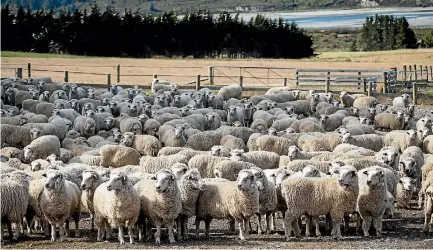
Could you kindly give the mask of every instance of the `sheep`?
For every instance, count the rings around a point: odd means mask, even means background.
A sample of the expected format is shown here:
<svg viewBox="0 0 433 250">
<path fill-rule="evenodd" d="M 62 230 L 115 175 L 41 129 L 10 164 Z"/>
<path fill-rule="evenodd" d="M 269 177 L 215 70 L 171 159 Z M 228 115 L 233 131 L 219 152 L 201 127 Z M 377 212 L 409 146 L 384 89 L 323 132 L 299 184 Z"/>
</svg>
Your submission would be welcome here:
<svg viewBox="0 0 433 250">
<path fill-rule="evenodd" d="M 131 132 L 135 134 L 142 134 L 143 128 L 142 124 L 141 123 L 138 118 L 134 117 L 127 117 L 122 120 L 121 120 L 119 125 L 120 131 L 122 134 L 126 132 Z"/>
<path fill-rule="evenodd" d="M 416 186 L 418 189 L 421 185 L 422 173 L 421 168 L 424 164 L 424 154 L 423 154 L 421 149 L 415 146 L 411 146 L 404 150 L 399 159 L 399 172 L 406 176 L 416 179 Z"/>
<path fill-rule="evenodd" d="M 96 188 L 103 183 L 103 182 L 102 178 L 98 172 L 99 171 L 89 169 L 82 172 L 82 181 L 80 185 L 80 189 L 82 190 L 81 201 L 82 206 L 83 204 L 83 208 L 89 212 L 91 216 L 91 229 L 94 230 L 94 218 L 95 220 L 94 214 L 95 214 L 93 201 Z"/>
<path fill-rule="evenodd" d="M 21 161 L 25 159 L 24 158 L 23 151 L 17 148 L 13 147 L 4 147 L 0 149 L 1 156 L 2 155 L 8 158 L 19 158 Z"/>
<path fill-rule="evenodd" d="M 222 138 L 223 137 L 221 133 L 217 131 L 204 131 L 202 132 L 196 133 L 189 137 L 186 145 L 190 148 L 194 149 L 195 150 L 207 151 L 211 149 L 213 145 L 219 145 Z"/>
<path fill-rule="evenodd" d="M 239 99 L 242 94 L 242 87 L 239 85 L 231 85 L 227 86 L 223 86 L 222 89 L 221 87 L 217 95 L 222 97 L 224 101 L 226 101 L 231 98 L 235 98 Z"/>
<path fill-rule="evenodd" d="M 383 142 L 381 137 L 377 135 L 373 134 L 355 135 L 351 135 L 350 133 L 346 133 L 341 136 L 341 142 L 344 143 L 355 145 L 361 147 L 372 150 L 376 152 L 380 151 L 383 146 Z"/>
<path fill-rule="evenodd" d="M 220 162 L 229 159 L 225 157 L 221 157 L 213 156 L 208 154 L 204 155 L 199 154 L 194 156 L 188 161 L 188 165 L 190 168 L 194 168 L 200 171 L 201 176 L 205 178 L 210 178 L 214 177 L 214 170 L 216 165 Z"/>
<path fill-rule="evenodd" d="M 21 171 L 12 171 L 7 173 L 3 172 L 1 173 L 0 178 L 1 200 L 1 226 L 0 237 L 2 244 L 4 239 L 3 234 L 3 226 L 6 220 L 9 223 L 16 223 L 16 239 L 20 238 L 19 237 L 22 224 L 21 224 L 26 212 L 29 200 L 29 187 L 30 177 L 25 173 Z M 8 225 L 10 237 L 12 240 L 12 232 Z"/>
<path fill-rule="evenodd" d="M 373 97 L 367 96 L 362 96 L 364 97 L 359 97 L 355 99 L 353 103 L 353 107 L 366 107 L 375 108 L 377 104 L 377 99 Z"/>
<path fill-rule="evenodd" d="M 381 113 L 376 115 L 374 119 L 374 128 L 376 129 L 380 128 L 382 129 L 399 130 L 403 129 L 404 123 L 404 113 L 401 111 L 397 111 L 396 114 L 390 113 Z"/>
<path fill-rule="evenodd" d="M 28 145 L 24 148 L 24 157 L 25 161 L 30 162 L 37 159 L 44 159 L 48 157 L 49 155 L 54 154 L 58 157 L 60 157 L 60 143 L 59 138 L 53 135 L 46 135 L 38 138 L 34 140 Z"/>
<path fill-rule="evenodd" d="M 258 138 L 257 138 L 256 142 L 257 148 L 260 151 L 267 151 L 276 153 L 280 155 L 287 155 L 289 146 L 295 145 L 295 143 L 291 140 L 287 138 L 280 137 L 274 136 L 265 135 Z"/>
<path fill-rule="evenodd" d="M 426 202 L 424 210 L 424 214 L 425 218 L 424 222 L 423 231 L 426 234 L 430 233 L 430 235 L 433 231 L 432 210 L 433 212 L 433 186 L 430 184 L 433 179 L 433 174 L 430 174 L 430 183 L 425 187 L 425 191 L 426 196 L 425 200 Z"/>
<path fill-rule="evenodd" d="M 82 136 L 89 137 L 94 135 L 98 132 L 96 129 L 96 121 L 92 118 L 91 118 L 84 116 L 80 116 L 76 118 L 74 122 L 74 129 L 79 132 Z"/>
<path fill-rule="evenodd" d="M 320 127 L 323 131 L 328 132 L 336 130 L 336 129 L 342 125 L 342 119 L 345 117 L 337 114 L 333 114 L 331 115 L 320 115 L 320 119 L 319 121 Z"/>
<path fill-rule="evenodd" d="M 273 152 L 263 151 L 252 151 L 244 153 L 244 151 L 243 150 L 235 149 L 230 152 L 231 157 L 230 158 L 231 160 L 238 161 L 242 161 L 251 163 L 263 169 L 274 169 L 279 167 L 279 164 L 280 158 L 278 154 Z"/>
<path fill-rule="evenodd" d="M 105 145 L 100 148 L 101 161 L 100 166 L 117 168 L 126 165 L 139 165 L 141 155 L 138 151 L 132 148 L 127 147 L 118 145 Z"/>
<path fill-rule="evenodd" d="M 384 146 L 391 146 L 395 148 L 399 151 L 402 152 L 407 148 L 411 146 L 417 146 L 420 144 L 417 137 L 417 131 L 413 130 L 394 130 L 386 134 L 383 140 L 384 142 Z"/>
<path fill-rule="evenodd" d="M 253 121 L 257 119 L 261 119 L 266 122 L 267 127 L 271 127 L 273 123 L 273 122 L 277 120 L 277 118 L 276 116 L 269 113 L 265 111 L 261 110 L 257 110 L 253 115 Z"/>
<path fill-rule="evenodd" d="M 360 215 L 363 220 L 362 228 L 365 236 L 369 236 L 369 230 L 372 223 L 376 231 L 376 235 L 379 236 L 381 235 L 382 225 L 382 218 L 384 213 L 387 206 L 387 186 L 386 181 L 385 174 L 382 168 L 378 167 L 372 167 L 359 172 L 358 171 L 359 187 L 359 194 L 357 204 L 357 211 Z"/>
<path fill-rule="evenodd" d="M 331 218 L 333 223 L 332 232 L 333 237 L 338 239 L 341 238 L 340 223 L 343 219 L 345 213 L 350 213 L 356 210 L 357 199 L 359 190 L 357 172 L 355 168 L 351 166 L 344 166 L 340 168 L 338 178 L 333 177 L 329 178 L 288 178 L 281 183 L 281 192 L 286 202 L 287 208 L 285 212 L 284 225 L 286 241 L 290 240 L 290 234 L 293 223 L 304 214 L 312 216 L 318 216 L 330 213 Z M 295 222 L 295 236 L 300 237 L 299 229 Z"/>
<path fill-rule="evenodd" d="M 401 208 L 408 209 L 410 208 L 410 203 L 413 193 L 416 189 L 416 180 L 409 177 L 403 176 L 405 177 L 401 177 L 397 185 L 397 197 L 395 197 L 397 202 L 397 208 Z"/>
<path fill-rule="evenodd" d="M 222 126 L 216 130 L 222 134 L 222 136 L 229 135 L 231 135 L 240 138 L 246 143 L 247 143 L 250 136 L 255 132 L 253 129 L 245 127 L 236 127 L 226 126 Z"/>
<path fill-rule="evenodd" d="M 342 91 L 340 94 L 340 100 L 343 107 L 344 108 L 348 107 L 352 107 L 354 102 L 356 98 L 360 97 L 365 96 L 364 94 L 350 95 L 345 91 Z"/>
<path fill-rule="evenodd" d="M 40 103 L 40 101 L 39 100 L 27 99 L 22 102 L 22 109 L 25 110 L 30 111 L 28 112 L 36 113 L 36 105 Z"/>
<path fill-rule="evenodd" d="M 181 151 L 185 150 L 185 148 L 183 147 L 164 147 L 160 149 L 157 156 L 166 156 L 176 154 L 180 152 Z"/>
<path fill-rule="evenodd" d="M 161 127 L 161 124 L 157 121 L 153 119 L 148 119 L 144 124 L 142 127 L 143 132 L 144 134 L 156 136 L 157 133 L 159 128 Z"/>
<path fill-rule="evenodd" d="M 297 144 L 299 148 L 303 151 L 312 152 L 321 151 L 325 151 L 327 150 L 327 146 L 324 140 L 315 136 L 307 134 L 304 134 L 299 137 Z"/>
<path fill-rule="evenodd" d="M 205 115 L 206 121 L 205 129 L 208 130 L 215 130 L 221 126 L 221 117 L 215 112 L 211 112 Z"/>
<path fill-rule="evenodd" d="M 75 237 L 79 237 L 79 220 L 81 208 L 80 197 L 81 197 L 81 193 L 77 185 L 72 182 L 66 180 L 61 172 L 57 170 L 51 170 L 42 176 L 46 177 L 44 189 L 40 198 L 40 204 L 41 210 L 45 217 L 51 225 L 51 240 L 52 242 L 56 241 L 56 225 L 60 226 L 58 227 L 61 241 L 65 235 L 65 230 L 63 225 L 71 215 L 75 222 Z"/>
<path fill-rule="evenodd" d="M 135 135 L 131 132 L 127 132 L 123 134 L 123 138 L 122 142 L 125 146 L 134 148 L 136 150 L 142 155 L 151 156 L 157 156 L 159 151 L 161 148 L 161 144 L 157 138 L 153 136 L 147 135 Z"/>
<path fill-rule="evenodd" d="M 310 159 L 315 156 L 320 155 L 324 153 L 329 153 L 326 151 L 308 152 L 302 151 L 296 146 L 290 146 L 288 150 L 288 156 L 290 161 L 299 159 L 302 160 L 306 159 L 304 160 Z"/>
<path fill-rule="evenodd" d="M 229 151 L 231 151 L 234 149 L 241 149 L 246 150 L 246 147 L 244 141 L 241 139 L 231 135 L 226 135 L 221 138 L 220 143 L 223 147 Z"/>
<path fill-rule="evenodd" d="M 276 189 L 274 183 L 268 180 L 264 173 L 262 169 L 257 167 L 251 167 L 249 170 L 253 175 L 258 187 L 259 195 L 259 212 L 257 213 L 258 219 L 258 235 L 260 235 L 262 231 L 261 219 L 261 215 L 265 215 L 266 223 L 266 234 L 270 234 L 271 229 L 270 224 L 270 220 L 269 222 L 270 217 L 276 209 L 277 198 L 277 194 Z"/>
<path fill-rule="evenodd" d="M 394 107 L 407 107 L 410 103 L 410 98 L 408 94 L 405 93 L 400 96 L 394 98 L 392 103 Z"/>
<path fill-rule="evenodd" d="M 188 163 L 186 156 L 179 154 L 173 154 L 175 155 L 162 156 L 156 157 L 144 156 L 140 158 L 139 164 L 143 171 L 143 172 L 153 174 L 157 173 L 159 170 L 169 168 L 173 165 L 177 163 L 181 163 L 186 164 Z M 189 163 L 188 165 L 192 168 Z"/>
<path fill-rule="evenodd" d="M 213 146 L 210 151 L 210 155 L 222 157 L 230 157 L 230 152 L 229 150 L 222 146 Z"/>
<path fill-rule="evenodd" d="M 99 143 L 106 140 L 104 139 L 106 138 L 100 137 L 102 136 L 94 135 L 96 136 L 92 136 L 88 138 L 86 139 L 88 140 L 86 140 L 90 147 L 96 148 L 94 147 Z"/>
<path fill-rule="evenodd" d="M 201 220 L 205 220 L 206 227 L 205 236 L 209 238 L 209 230 L 212 219 L 227 219 L 225 218 L 235 219 L 239 226 L 239 238 L 244 242 L 249 233 L 247 228 L 249 224 L 249 218 L 253 215 L 259 213 L 259 193 L 256 182 L 252 173 L 247 170 L 242 170 L 238 175 L 236 182 L 229 182 L 225 181 L 221 182 L 207 182 L 205 185 L 205 190 L 200 192 L 197 204 L 196 221 L 196 237 L 198 237 L 199 229 Z"/>
<path fill-rule="evenodd" d="M 429 154 L 433 154 L 433 135 L 428 135 L 430 136 L 425 137 L 423 141 L 422 146 L 424 152 Z M 2 133 L 2 138 L 3 136 L 3 131 Z M 3 130 L 3 126 L 2 124 L 2 128 Z"/>
<path fill-rule="evenodd" d="M 55 105 L 51 103 L 45 102 L 41 102 L 37 104 L 35 108 L 36 114 L 42 114 L 48 117 L 50 117 L 52 113 L 52 112 L 55 108 Z"/>
<path fill-rule="evenodd" d="M 248 162 L 239 161 L 227 160 L 227 159 L 217 163 L 213 168 L 213 172 L 214 176 L 211 177 L 222 178 L 232 181 L 236 181 L 236 176 L 241 170 L 246 169 L 252 169 L 250 168 L 255 167 L 257 166 L 253 164 Z"/>
<path fill-rule="evenodd" d="M 10 147 L 24 148 L 25 146 L 29 145 L 32 140 L 31 135 L 31 128 L 26 127 L 9 125 L 5 124 L 1 124 L 1 138 L 0 136 L 1 142 L 1 147 L 5 147 L 6 145 L 5 144 Z"/>
<path fill-rule="evenodd" d="M 332 161 L 334 162 L 328 161 L 323 161 L 305 160 L 293 160 L 286 165 L 288 166 L 283 166 L 288 170 L 289 170 L 293 172 L 297 172 L 302 171 L 305 167 L 310 165 L 315 167 L 322 172 L 328 172 L 329 166 L 333 164 L 345 165 L 344 164 L 344 163 L 340 161 Z"/>
<path fill-rule="evenodd" d="M 90 155 L 86 155 L 84 154 L 80 156 L 74 156 L 73 159 L 72 157 L 68 163 L 80 163 L 85 164 L 91 166 L 100 166 L 101 162 L 101 158 L 100 156 Z"/>
<path fill-rule="evenodd" d="M 140 199 L 138 194 L 134 188 L 128 176 L 121 172 L 119 173 L 110 174 L 110 179 L 97 187 L 94 193 L 94 200 L 93 200 L 95 224 L 98 230 L 97 241 L 101 241 L 104 235 L 108 241 L 110 226 L 113 227 L 118 228 L 119 239 L 120 245 L 125 243 L 123 232 L 123 227 L 127 225 L 131 244 L 134 243 L 133 233 L 132 228 L 137 221 L 140 210 Z"/>
<path fill-rule="evenodd" d="M 184 146 L 187 142 L 187 139 L 183 128 L 178 127 L 174 128 L 168 125 L 164 125 L 160 127 L 158 132 L 160 140 L 162 145 L 172 147 L 180 147 Z"/>
<path fill-rule="evenodd" d="M 161 226 L 163 225 L 167 227 L 169 236 L 170 243 L 175 243 L 173 231 L 174 221 L 178 217 L 182 210 L 182 206 L 181 193 L 174 175 L 170 170 L 160 170 L 156 175 L 155 180 L 143 180 L 137 183 L 134 187 L 139 195 L 140 203 L 140 214 L 149 219 L 156 225 L 157 229 L 155 236 L 155 240 L 156 244 L 161 244 Z M 139 241 L 142 237 L 142 230 L 139 226 Z"/>
</svg>

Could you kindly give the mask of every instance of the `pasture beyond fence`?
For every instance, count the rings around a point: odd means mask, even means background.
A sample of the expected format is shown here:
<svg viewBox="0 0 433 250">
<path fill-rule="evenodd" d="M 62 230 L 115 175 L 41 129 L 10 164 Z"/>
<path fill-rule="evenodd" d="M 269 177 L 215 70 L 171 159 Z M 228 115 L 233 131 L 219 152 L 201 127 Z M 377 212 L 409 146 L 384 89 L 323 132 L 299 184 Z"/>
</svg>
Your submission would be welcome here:
<svg viewBox="0 0 433 250">
<path fill-rule="evenodd" d="M 33 64 L 29 63 L 25 66 L 18 64 L 2 64 L 2 75 L 6 76 L 5 71 L 13 71 L 14 76 L 23 77 L 54 76 L 53 81 L 73 82 L 79 84 L 91 84 L 97 88 L 104 88 L 114 83 L 123 86 L 139 85 L 144 89 L 150 89 L 151 78 L 163 78 L 179 85 L 180 89 L 198 89 L 203 86 L 213 90 L 218 90 L 222 85 L 239 84 L 247 91 L 265 92 L 268 88 L 285 86 L 301 89 L 311 89 L 329 91 L 336 91 L 347 90 L 351 92 L 361 92 L 371 94 L 375 92 L 390 92 L 390 85 L 397 86 L 412 86 L 415 81 L 415 86 L 429 86 L 433 81 L 433 75 L 432 66 L 412 65 L 405 65 L 400 69 L 395 68 L 387 69 L 308 69 L 277 67 L 222 66 L 194 67 L 189 66 L 169 67 L 156 67 L 136 65 L 115 65 L 111 66 L 97 65 L 63 65 Z M 186 69 L 195 74 L 178 74 Z M 82 70 L 90 67 L 93 71 Z M 85 75 L 89 80 L 82 80 Z M 134 73 L 138 71 L 146 73 Z M 379 84 L 383 85 L 378 88 Z"/>
</svg>

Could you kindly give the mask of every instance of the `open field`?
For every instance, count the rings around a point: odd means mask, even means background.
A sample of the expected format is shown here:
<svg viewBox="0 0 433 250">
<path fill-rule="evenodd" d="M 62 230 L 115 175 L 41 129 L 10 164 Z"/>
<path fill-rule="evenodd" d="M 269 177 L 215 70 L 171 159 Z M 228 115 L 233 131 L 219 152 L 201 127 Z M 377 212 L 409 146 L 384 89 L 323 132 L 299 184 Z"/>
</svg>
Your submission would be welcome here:
<svg viewBox="0 0 433 250">
<path fill-rule="evenodd" d="M 314 68 L 321 69 L 325 68 L 342 69 L 348 68 L 365 69 L 375 69 L 386 70 L 392 67 L 400 68 L 406 64 L 429 65 L 433 64 L 433 49 L 420 49 L 416 50 L 403 50 L 376 52 L 325 52 L 313 58 L 297 60 L 291 59 L 158 59 L 103 58 L 63 55 L 40 54 L 15 52 L 2 52 L 1 59 L 2 67 L 1 76 L 12 76 L 15 70 L 9 69 L 3 67 L 14 68 L 22 67 L 24 71 L 23 75 L 27 77 L 27 63 L 32 63 L 32 76 L 40 76 L 49 75 L 56 81 L 64 81 L 64 71 L 69 71 L 69 81 L 83 83 L 105 83 L 107 78 L 106 74 L 111 73 L 111 82 L 116 82 L 116 66 L 121 64 L 121 77 L 120 82 L 126 84 L 149 84 L 153 74 L 159 74 L 160 78 L 167 79 L 179 84 L 195 80 L 196 74 L 207 78 L 209 66 L 260 67 L 269 67 L 292 68 L 287 70 L 280 69 L 269 72 L 262 69 L 249 69 L 241 74 L 245 75 L 244 86 L 281 86 L 281 76 L 288 78 L 288 84 L 293 84 L 294 73 L 296 68 Z M 239 68 L 219 68 L 215 73 L 215 84 L 220 85 L 230 84 L 238 80 Z M 256 78 L 265 77 L 276 78 L 268 82 Z M 75 72 L 89 73 L 81 74 Z"/>
</svg>

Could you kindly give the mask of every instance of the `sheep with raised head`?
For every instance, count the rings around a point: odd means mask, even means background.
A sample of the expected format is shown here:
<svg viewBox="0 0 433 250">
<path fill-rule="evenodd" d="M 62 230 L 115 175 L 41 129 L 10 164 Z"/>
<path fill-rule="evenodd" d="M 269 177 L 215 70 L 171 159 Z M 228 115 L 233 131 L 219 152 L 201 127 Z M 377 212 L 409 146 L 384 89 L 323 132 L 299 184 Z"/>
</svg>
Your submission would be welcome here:
<svg viewBox="0 0 433 250">
<path fill-rule="evenodd" d="M 143 180 L 137 183 L 134 188 L 139 195 L 140 213 L 144 218 L 148 218 L 156 225 L 157 231 L 155 235 L 155 240 L 156 244 L 161 244 L 161 225 L 167 226 L 170 244 L 175 242 L 173 231 L 174 222 L 181 212 L 182 208 L 181 192 L 180 191 L 175 177 L 171 171 L 163 169 L 157 172 L 155 180 Z M 141 240 L 143 236 L 141 225 L 139 225 L 139 240 Z M 143 224 L 140 220 L 139 224 Z"/>
<path fill-rule="evenodd" d="M 133 227 L 137 220 L 140 210 L 140 200 L 139 196 L 128 177 L 128 176 L 121 172 L 120 173 L 110 174 L 110 179 L 97 187 L 94 193 L 94 200 L 93 200 L 95 224 L 98 230 L 97 241 L 101 241 L 104 235 L 107 241 L 110 235 L 110 226 L 118 229 L 120 245 L 125 243 L 123 232 L 123 227 L 127 225 L 131 244 L 134 244 L 133 231 Z"/>
<path fill-rule="evenodd" d="M 379 128 L 383 130 L 383 129 L 396 130 L 402 130 L 404 125 L 404 113 L 400 110 L 395 113 L 397 114 L 391 113 L 381 113 L 376 115 L 374 119 L 374 124 L 375 130 Z"/>
<path fill-rule="evenodd" d="M 394 107 L 407 107 L 410 103 L 410 96 L 407 94 L 405 93 L 400 96 L 394 98 L 392 103 Z"/>
<path fill-rule="evenodd" d="M 401 177 L 397 185 L 397 195 L 396 199 L 397 205 L 396 203 L 397 208 L 411 209 L 410 208 L 410 202 L 413 194 L 416 190 L 416 180 L 406 176 L 402 176 L 404 177 Z"/>
<path fill-rule="evenodd" d="M 259 212 L 259 193 L 255 179 L 252 173 L 247 170 L 243 170 L 239 173 L 236 181 L 208 182 L 205 183 L 205 189 L 201 191 L 198 198 L 196 216 L 196 238 L 198 235 L 201 220 L 205 220 L 206 227 L 205 236 L 209 238 L 209 230 L 212 219 L 234 219 L 239 226 L 239 237 L 243 242 L 249 234 L 248 229 L 249 221 L 250 217 Z"/>
<path fill-rule="evenodd" d="M 55 170 L 50 170 L 43 176 L 46 177 L 44 189 L 40 198 L 40 204 L 41 210 L 45 217 L 51 225 L 51 240 L 52 242 L 56 241 L 56 227 L 58 224 L 60 239 L 63 240 L 65 233 L 64 223 L 65 223 L 71 215 L 75 222 L 75 237 L 79 237 L 79 218 L 81 210 L 81 203 L 80 201 L 81 193 L 77 185 L 72 182 L 66 180 L 62 172 Z"/>
</svg>

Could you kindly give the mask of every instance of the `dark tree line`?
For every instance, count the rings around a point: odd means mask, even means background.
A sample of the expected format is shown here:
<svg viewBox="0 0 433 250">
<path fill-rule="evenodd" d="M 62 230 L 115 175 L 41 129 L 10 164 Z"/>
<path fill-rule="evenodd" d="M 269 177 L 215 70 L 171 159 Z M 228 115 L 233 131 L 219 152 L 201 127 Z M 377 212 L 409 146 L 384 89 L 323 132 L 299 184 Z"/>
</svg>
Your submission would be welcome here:
<svg viewBox="0 0 433 250">
<path fill-rule="evenodd" d="M 410 27 L 405 17 L 397 18 L 387 15 L 377 15 L 374 17 L 367 17 L 358 39 L 358 50 L 363 51 L 367 51 L 390 50 L 406 48 L 417 48 L 417 40 L 413 31 Z"/>
<path fill-rule="evenodd" d="M 2 26 L 1 33 L 2 50 L 21 51 L 31 51 L 45 53 L 55 51 L 78 55 L 140 57 L 165 56 L 169 57 L 178 56 L 183 57 L 192 56 L 196 58 L 217 57 L 223 54 L 233 57 L 237 56 L 248 57 L 281 58 L 301 58 L 313 55 L 312 38 L 294 23 L 287 23 L 282 19 L 274 20 L 258 15 L 247 22 L 234 15 L 223 13 L 215 16 L 205 10 L 194 13 L 189 13 L 180 18 L 175 13 L 170 12 L 159 15 L 144 15 L 126 10 L 122 13 L 118 13 L 109 7 L 103 12 L 94 4 L 90 12 L 83 10 L 68 11 L 55 13 L 51 10 L 41 10 L 33 11 L 29 8 L 19 7 L 16 13 L 12 13 L 8 5 L 2 6 L 1 19 Z"/>
</svg>

